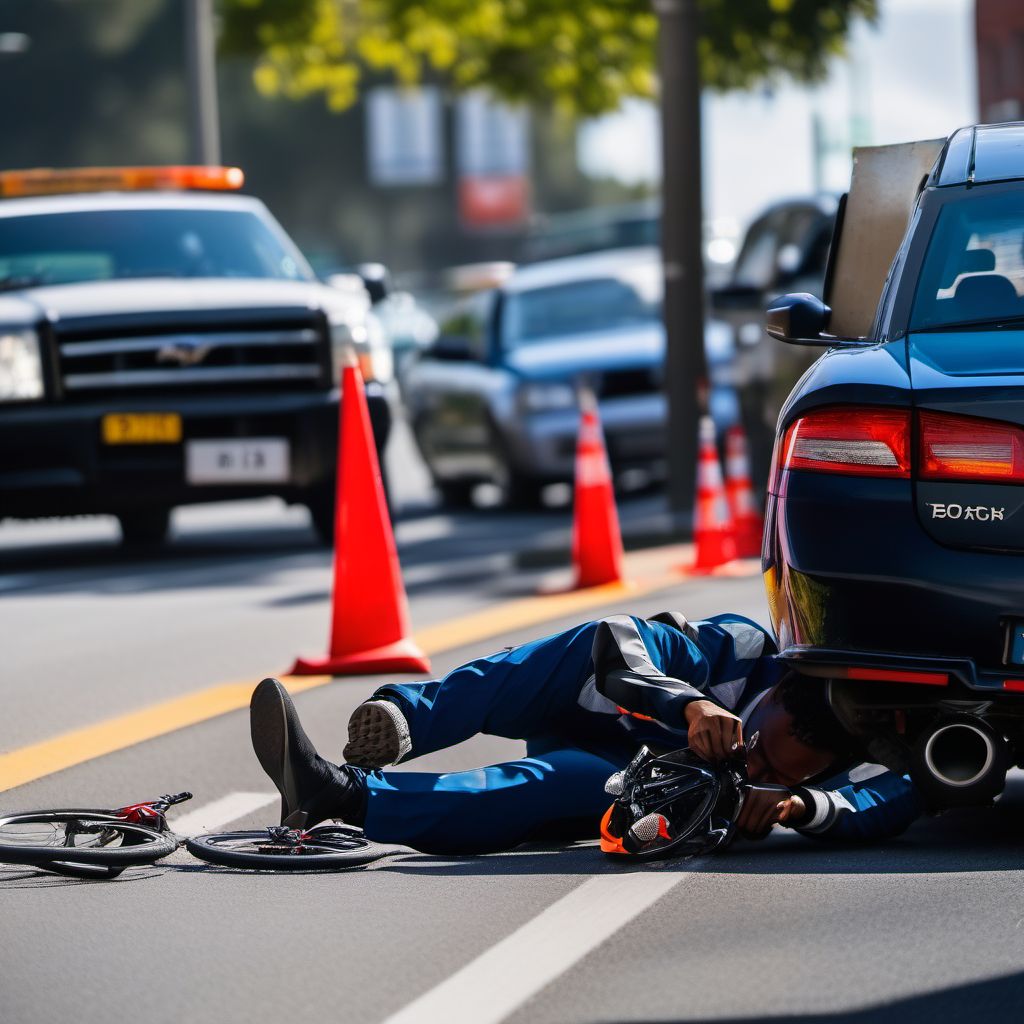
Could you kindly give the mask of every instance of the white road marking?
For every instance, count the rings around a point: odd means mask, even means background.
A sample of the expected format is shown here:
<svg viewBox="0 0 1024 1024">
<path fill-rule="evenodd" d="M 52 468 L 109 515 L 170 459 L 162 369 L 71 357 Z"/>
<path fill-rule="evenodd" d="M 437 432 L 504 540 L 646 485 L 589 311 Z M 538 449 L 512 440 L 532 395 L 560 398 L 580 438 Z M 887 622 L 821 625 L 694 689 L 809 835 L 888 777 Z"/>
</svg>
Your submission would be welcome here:
<svg viewBox="0 0 1024 1024">
<path fill-rule="evenodd" d="M 270 806 L 280 798 L 274 793 L 234 792 L 224 797 L 178 816 L 172 816 L 169 820 L 170 827 L 178 835 L 191 836 L 214 830 L 241 818 L 262 808 Z M 276 824 L 276 814 L 273 820 L 267 824 Z"/>
<path fill-rule="evenodd" d="M 387 1019 L 386 1024 L 497 1024 L 620 929 L 663 897 L 692 872 L 644 870 L 593 877 L 412 1003 Z"/>
</svg>

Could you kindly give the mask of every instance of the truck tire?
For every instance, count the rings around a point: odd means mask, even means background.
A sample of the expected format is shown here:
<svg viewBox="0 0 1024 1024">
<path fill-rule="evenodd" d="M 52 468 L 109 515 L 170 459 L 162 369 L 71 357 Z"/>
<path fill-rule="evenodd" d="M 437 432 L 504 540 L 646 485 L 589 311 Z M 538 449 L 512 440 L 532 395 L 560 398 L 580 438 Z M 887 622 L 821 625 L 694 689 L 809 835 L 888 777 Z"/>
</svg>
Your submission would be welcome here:
<svg viewBox="0 0 1024 1024">
<path fill-rule="evenodd" d="M 138 509 L 118 514 L 123 546 L 135 548 L 157 547 L 163 544 L 166 539 L 169 528 L 170 508 L 155 508 L 153 509 Z"/>
<path fill-rule="evenodd" d="M 335 519 L 335 494 L 333 481 L 330 486 L 320 487 L 308 492 L 305 498 L 304 503 L 309 511 L 314 529 L 321 544 L 326 547 L 333 547 L 334 541 Z"/>
</svg>

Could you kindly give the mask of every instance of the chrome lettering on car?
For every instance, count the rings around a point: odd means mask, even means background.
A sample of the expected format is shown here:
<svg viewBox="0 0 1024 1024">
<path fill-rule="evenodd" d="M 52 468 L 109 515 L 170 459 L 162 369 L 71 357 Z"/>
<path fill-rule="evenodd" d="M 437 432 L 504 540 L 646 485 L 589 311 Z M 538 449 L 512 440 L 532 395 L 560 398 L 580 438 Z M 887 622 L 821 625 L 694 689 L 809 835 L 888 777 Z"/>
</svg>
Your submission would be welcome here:
<svg viewBox="0 0 1024 1024">
<path fill-rule="evenodd" d="M 965 506 L 955 503 L 945 503 L 927 502 L 932 511 L 932 519 L 976 520 L 981 522 L 1000 521 L 1004 520 L 1005 507 L 977 506 Z"/>
</svg>

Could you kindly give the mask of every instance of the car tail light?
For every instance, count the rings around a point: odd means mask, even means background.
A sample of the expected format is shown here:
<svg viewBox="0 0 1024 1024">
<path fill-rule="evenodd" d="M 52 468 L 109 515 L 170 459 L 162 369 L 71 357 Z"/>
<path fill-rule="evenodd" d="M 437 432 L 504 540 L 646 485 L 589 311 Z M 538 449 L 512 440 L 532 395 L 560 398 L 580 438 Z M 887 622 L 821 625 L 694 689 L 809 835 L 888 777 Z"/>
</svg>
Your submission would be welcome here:
<svg viewBox="0 0 1024 1024">
<path fill-rule="evenodd" d="M 910 474 L 910 411 L 875 407 L 833 407 L 811 412 L 797 420 L 786 431 L 783 443 L 780 470 L 807 470 L 864 476 L 909 478 Z"/>
<path fill-rule="evenodd" d="M 959 479 L 1005 481 L 1024 480 L 1024 430 L 1014 425 L 970 417 L 923 411 L 920 415 L 920 463 L 919 476 L 923 479 Z"/>
</svg>

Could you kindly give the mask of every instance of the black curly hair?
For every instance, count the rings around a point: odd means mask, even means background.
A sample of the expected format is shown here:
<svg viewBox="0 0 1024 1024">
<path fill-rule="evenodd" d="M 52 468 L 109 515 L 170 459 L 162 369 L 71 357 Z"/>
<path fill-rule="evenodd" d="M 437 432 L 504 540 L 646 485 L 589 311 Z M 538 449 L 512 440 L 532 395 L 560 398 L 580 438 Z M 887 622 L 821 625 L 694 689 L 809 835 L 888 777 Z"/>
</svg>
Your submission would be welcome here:
<svg viewBox="0 0 1024 1024">
<path fill-rule="evenodd" d="M 777 684 L 775 698 L 790 715 L 792 719 L 791 734 L 800 742 L 815 749 L 834 753 L 834 764 L 844 763 L 849 764 L 864 760 L 864 753 L 857 741 L 843 726 L 830 707 L 827 695 L 827 684 L 824 679 L 810 678 L 790 672 Z"/>
</svg>

